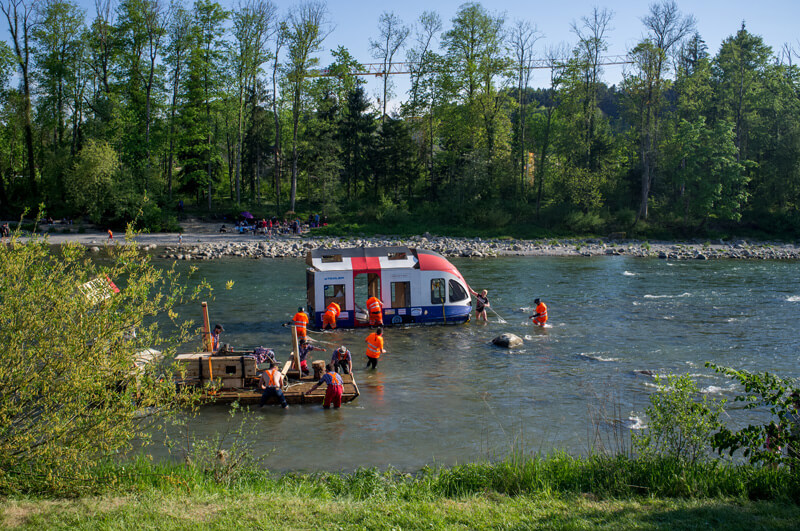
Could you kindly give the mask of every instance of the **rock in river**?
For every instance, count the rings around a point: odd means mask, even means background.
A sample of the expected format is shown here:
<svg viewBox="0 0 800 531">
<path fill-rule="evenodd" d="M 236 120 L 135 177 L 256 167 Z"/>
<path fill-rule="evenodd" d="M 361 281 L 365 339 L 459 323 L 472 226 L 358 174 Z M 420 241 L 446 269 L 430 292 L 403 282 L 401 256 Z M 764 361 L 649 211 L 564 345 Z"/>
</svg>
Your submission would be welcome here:
<svg viewBox="0 0 800 531">
<path fill-rule="evenodd" d="M 523 344 L 523 340 L 519 337 L 513 334 L 509 333 L 504 333 L 499 336 L 493 339 L 492 343 L 497 346 L 507 348 L 514 348 L 519 346 Z"/>
</svg>

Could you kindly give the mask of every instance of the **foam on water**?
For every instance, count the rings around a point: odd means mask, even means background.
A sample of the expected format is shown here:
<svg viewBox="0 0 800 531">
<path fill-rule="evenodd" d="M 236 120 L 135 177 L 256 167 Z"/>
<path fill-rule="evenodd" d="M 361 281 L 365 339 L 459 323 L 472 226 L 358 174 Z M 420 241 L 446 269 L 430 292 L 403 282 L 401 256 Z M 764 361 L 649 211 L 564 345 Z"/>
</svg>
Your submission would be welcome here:
<svg viewBox="0 0 800 531">
<path fill-rule="evenodd" d="M 673 298 L 679 298 L 690 297 L 693 295 L 689 292 L 685 292 L 679 295 L 659 295 L 645 294 L 643 298 L 650 299 Z"/>
<path fill-rule="evenodd" d="M 647 425 L 643 423 L 642 419 L 637 416 L 632 414 L 624 423 L 629 429 L 633 430 L 637 430 L 646 429 Z"/>
<path fill-rule="evenodd" d="M 800 296 L 794 295 L 793 296 L 789 296 L 786 300 L 788 302 L 800 302 Z"/>
<path fill-rule="evenodd" d="M 721 394 L 725 392 L 729 392 L 735 390 L 735 386 L 731 385 L 723 387 L 712 385 L 710 385 L 700 389 L 700 392 L 704 394 Z"/>
<path fill-rule="evenodd" d="M 637 276 L 637 273 L 632 272 L 628 271 L 624 271 L 623 275 L 626 276 Z"/>
<path fill-rule="evenodd" d="M 578 356 L 589 360 L 603 362 L 615 362 L 619 361 L 619 358 L 601 356 L 600 353 L 591 352 L 587 353 L 578 353 Z"/>
</svg>

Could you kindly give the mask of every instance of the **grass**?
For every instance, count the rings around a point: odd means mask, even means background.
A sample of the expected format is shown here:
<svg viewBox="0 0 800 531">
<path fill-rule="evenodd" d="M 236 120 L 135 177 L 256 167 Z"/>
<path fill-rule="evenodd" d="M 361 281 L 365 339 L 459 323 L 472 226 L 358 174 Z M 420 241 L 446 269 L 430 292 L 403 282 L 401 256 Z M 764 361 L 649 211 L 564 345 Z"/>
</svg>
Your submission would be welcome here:
<svg viewBox="0 0 800 531">
<path fill-rule="evenodd" d="M 263 528 L 415 529 L 538 528 L 579 529 L 719 527 L 729 529 L 793 529 L 800 520 L 800 477 L 786 469 L 759 468 L 710 462 L 691 465 L 664 459 L 647 461 L 622 457 L 575 458 L 561 454 L 545 457 L 510 457 L 501 462 L 467 464 L 436 470 L 427 468 L 414 475 L 389 470 L 361 469 L 349 474 L 286 474 L 278 477 L 261 470 L 245 469 L 219 483 L 198 467 L 150 462 L 143 457 L 122 467 L 99 467 L 96 489 L 77 497 L 14 494 L 0 503 L 0 528 L 141 528 L 182 529 L 191 526 L 214 529 Z"/>
<path fill-rule="evenodd" d="M 795 529 L 800 517 L 798 506 L 774 503 L 733 500 L 670 500 L 666 499 L 598 500 L 590 496 L 558 496 L 552 495 L 511 497 L 485 494 L 428 501 L 328 499 L 287 494 L 233 491 L 223 495 L 200 494 L 189 496 L 151 492 L 133 496 L 108 496 L 59 501 L 14 500 L 3 505 L 3 526 L 10 528 L 46 529 L 185 529 L 195 527 L 210 529 L 529 529 L 537 528 L 554 529 L 664 529 L 687 528 L 762 529 Z"/>
</svg>

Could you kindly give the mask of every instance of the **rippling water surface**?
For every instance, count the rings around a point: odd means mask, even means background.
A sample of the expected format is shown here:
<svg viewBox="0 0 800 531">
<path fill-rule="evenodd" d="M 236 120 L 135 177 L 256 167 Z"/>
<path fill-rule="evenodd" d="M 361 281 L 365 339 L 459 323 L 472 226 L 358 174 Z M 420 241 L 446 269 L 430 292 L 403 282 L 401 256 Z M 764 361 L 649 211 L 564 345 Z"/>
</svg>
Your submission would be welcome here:
<svg viewBox="0 0 800 531">
<path fill-rule="evenodd" d="M 679 262 L 621 257 L 594 258 L 508 257 L 504 258 L 452 260 L 475 290 L 487 289 L 492 307 L 508 324 L 490 312 L 490 323 L 386 329 L 386 355 L 381 357 L 377 372 L 362 371 L 366 331 L 341 330 L 312 335 L 330 350 L 313 354 L 328 360 L 331 348 L 343 343 L 352 349 L 361 396 L 338 411 L 325 411 L 315 406 L 294 406 L 285 411 L 270 407 L 257 411 L 257 448 L 264 453 L 274 449 L 267 462 L 275 470 L 350 470 L 359 466 L 387 466 L 413 471 L 427 464 L 448 464 L 504 454 L 510 450 L 588 452 L 595 410 L 606 409 L 605 420 L 639 428 L 654 380 L 646 373 L 693 373 L 705 393 L 719 397 L 730 395 L 731 383 L 702 367 L 705 361 L 799 377 L 800 264 L 796 262 L 691 261 Z M 286 360 L 290 342 L 289 330 L 281 327 L 305 301 L 305 264 L 301 259 L 241 260 L 198 262 L 198 273 L 217 287 L 210 306 L 211 320 L 225 324 L 224 341 L 236 346 L 268 346 Z M 222 429 L 228 418 L 228 407 L 212 406 L 204 409 L 197 430 L 205 434 Z M 547 302 L 550 320 L 545 330 L 531 326 L 527 318 L 537 296 Z M 508 350 L 492 347 L 490 340 L 505 331 L 525 339 L 523 348 Z M 232 290 L 224 290 L 226 280 L 235 280 Z"/>
</svg>

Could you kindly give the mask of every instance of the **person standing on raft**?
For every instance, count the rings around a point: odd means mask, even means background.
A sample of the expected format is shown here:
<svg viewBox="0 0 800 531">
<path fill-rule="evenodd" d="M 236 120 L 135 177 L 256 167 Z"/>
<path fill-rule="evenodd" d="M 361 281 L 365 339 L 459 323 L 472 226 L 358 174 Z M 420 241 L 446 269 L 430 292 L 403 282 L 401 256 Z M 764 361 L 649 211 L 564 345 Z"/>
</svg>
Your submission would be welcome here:
<svg viewBox="0 0 800 531">
<path fill-rule="evenodd" d="M 306 396 L 318 388 L 323 383 L 327 385 L 326 393 L 323 404 L 323 409 L 329 409 L 332 403 L 334 409 L 340 409 L 343 391 L 343 380 L 340 375 L 333 371 L 331 364 L 326 364 L 326 374 L 308 391 L 302 394 Z"/>
<path fill-rule="evenodd" d="M 487 295 L 488 291 L 485 289 L 479 293 L 475 291 L 470 287 L 469 290 L 472 294 L 476 296 L 476 320 L 483 320 L 488 322 L 487 314 L 485 308 L 490 306 Z"/>
<path fill-rule="evenodd" d="M 384 348 L 383 329 L 379 326 L 376 331 L 367 336 L 366 340 L 367 346 L 366 354 L 368 358 L 367 364 L 365 368 L 371 368 L 376 369 L 380 355 L 386 352 Z"/>
<path fill-rule="evenodd" d="M 332 357 L 330 364 L 336 372 L 341 369 L 344 374 L 352 374 L 352 356 L 350 351 L 343 344 L 341 347 L 334 351 Z"/>
<path fill-rule="evenodd" d="M 534 322 L 532 323 L 543 328 L 548 319 L 547 308 L 545 304 L 537 297 L 533 303 L 537 305 L 535 310 L 535 314 L 529 317 Z"/>
<path fill-rule="evenodd" d="M 341 311 L 340 306 L 335 302 L 331 302 L 328 306 L 324 314 L 323 313 L 322 328 L 323 330 L 327 328 L 336 329 L 336 321 Z"/>
</svg>

